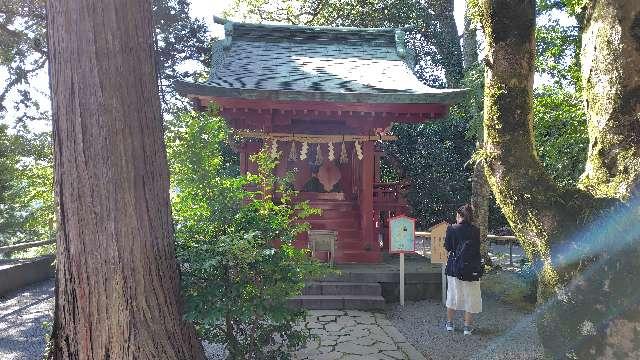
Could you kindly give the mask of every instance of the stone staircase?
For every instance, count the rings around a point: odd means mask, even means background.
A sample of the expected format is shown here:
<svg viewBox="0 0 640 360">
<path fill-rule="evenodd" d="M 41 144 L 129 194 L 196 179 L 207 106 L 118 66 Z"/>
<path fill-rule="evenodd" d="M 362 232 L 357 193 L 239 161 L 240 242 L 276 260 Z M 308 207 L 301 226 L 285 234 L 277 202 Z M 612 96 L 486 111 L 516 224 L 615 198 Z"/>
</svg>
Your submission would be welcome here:
<svg viewBox="0 0 640 360">
<path fill-rule="evenodd" d="M 333 310 L 350 309 L 367 310 L 384 309 L 385 305 L 385 301 L 382 295 L 381 285 L 376 282 L 352 282 L 342 281 L 338 278 L 309 282 L 306 285 L 301 296 L 296 297 L 289 299 L 290 305 L 297 308 L 320 310 Z"/>
</svg>

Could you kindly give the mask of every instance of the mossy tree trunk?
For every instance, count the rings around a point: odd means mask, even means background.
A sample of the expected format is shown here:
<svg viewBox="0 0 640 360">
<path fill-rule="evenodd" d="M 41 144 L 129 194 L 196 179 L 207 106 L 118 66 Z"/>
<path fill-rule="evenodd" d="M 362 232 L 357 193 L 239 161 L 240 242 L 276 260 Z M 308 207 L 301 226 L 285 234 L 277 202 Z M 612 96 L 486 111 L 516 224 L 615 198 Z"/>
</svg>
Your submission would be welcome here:
<svg viewBox="0 0 640 360">
<path fill-rule="evenodd" d="M 637 191 L 640 180 L 640 0 L 590 0 L 585 8 L 583 28 L 581 57 L 584 100 L 590 138 L 589 152 L 586 169 L 581 180 L 581 185 L 596 196 L 615 197 L 625 199 Z"/>
<path fill-rule="evenodd" d="M 538 330 L 547 354 L 555 358 L 638 358 L 640 353 L 634 345 L 637 341 L 636 330 L 640 321 L 640 308 L 635 300 L 640 296 L 640 290 L 628 285 L 628 279 L 640 269 L 633 229 L 637 227 L 637 204 L 616 215 L 615 224 L 594 222 L 594 213 L 610 202 L 593 195 L 628 197 L 637 183 L 640 99 L 637 94 L 639 76 L 637 71 L 640 32 L 639 1 L 587 1 L 583 38 L 582 62 L 585 90 L 585 102 L 589 115 L 591 144 L 588 164 L 582 184 L 587 191 L 578 189 L 560 190 L 544 171 L 536 155 L 532 132 L 532 108 L 535 13 L 535 0 L 481 0 L 477 8 L 486 36 L 485 108 L 484 125 L 486 135 L 484 155 L 487 177 L 498 202 L 529 256 L 536 260 L 539 272 L 538 301 L 545 304 L 538 318 Z"/>
<path fill-rule="evenodd" d="M 489 242 L 487 238 L 488 230 L 490 191 L 484 170 L 484 164 L 481 162 L 475 162 L 472 178 L 472 196 L 471 201 L 475 214 L 475 221 L 480 230 L 481 246 L 481 254 L 487 265 L 492 265 L 492 261 L 489 255 Z M 478 47 L 476 26 L 472 23 L 471 16 L 470 2 L 466 3 L 467 8 L 465 14 L 464 21 L 463 44 L 463 63 L 466 72 L 478 65 Z M 476 151 L 481 151 L 484 147 L 484 128 L 479 126 L 476 142 Z M 478 109 L 478 114 L 482 114 L 482 109 Z"/>
<path fill-rule="evenodd" d="M 178 264 L 175 258 L 172 223 L 169 208 L 169 180 L 153 54 L 152 3 L 144 0 L 48 0 L 47 5 L 48 23 L 49 69 L 52 100 L 56 200 L 59 205 L 58 214 L 56 293 L 54 320 L 48 359 L 204 359 L 204 353 L 193 326 L 182 317 Z"/>
<path fill-rule="evenodd" d="M 540 273 L 538 297 L 542 301 L 552 295 L 558 283 L 558 277 L 551 263 L 550 244 L 553 239 L 558 238 L 564 225 L 571 219 L 567 219 L 568 210 L 561 200 L 560 191 L 545 172 L 536 154 L 533 142 L 532 111 L 535 41 L 535 0 L 483 0 L 480 4 L 487 49 L 485 77 L 484 123 L 485 137 L 484 161 L 487 179 L 498 202 L 529 257 L 538 261 L 543 269 Z"/>
</svg>

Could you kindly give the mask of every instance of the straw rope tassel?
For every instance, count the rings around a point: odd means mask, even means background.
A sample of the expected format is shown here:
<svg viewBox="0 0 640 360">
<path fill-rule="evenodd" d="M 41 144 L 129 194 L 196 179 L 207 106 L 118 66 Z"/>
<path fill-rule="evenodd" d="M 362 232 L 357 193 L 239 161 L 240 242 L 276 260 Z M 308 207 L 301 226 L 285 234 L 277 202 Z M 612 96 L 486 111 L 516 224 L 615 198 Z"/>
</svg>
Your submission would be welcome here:
<svg viewBox="0 0 640 360">
<path fill-rule="evenodd" d="M 345 142 L 343 141 L 341 146 L 340 163 L 342 164 L 346 164 L 348 161 L 348 157 L 347 153 L 346 146 Z"/>
<path fill-rule="evenodd" d="M 323 156 L 322 156 L 320 144 L 317 144 L 316 150 L 316 154 L 315 165 L 321 165 L 323 161 Z"/>
<path fill-rule="evenodd" d="M 291 147 L 290 152 L 288 158 L 289 161 L 294 162 L 296 161 L 297 154 L 295 141 L 292 140 L 291 143 Z"/>
<path fill-rule="evenodd" d="M 306 141 L 302 143 L 300 156 L 300 160 L 305 160 L 307 157 L 308 148 L 308 144 Z"/>
</svg>

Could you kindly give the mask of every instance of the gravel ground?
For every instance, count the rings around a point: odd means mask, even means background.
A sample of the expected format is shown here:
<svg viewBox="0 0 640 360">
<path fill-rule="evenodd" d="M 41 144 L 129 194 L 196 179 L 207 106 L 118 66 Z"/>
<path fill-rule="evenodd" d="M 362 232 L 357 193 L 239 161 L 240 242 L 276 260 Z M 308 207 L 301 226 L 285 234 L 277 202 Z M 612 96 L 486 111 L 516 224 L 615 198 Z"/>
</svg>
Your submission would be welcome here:
<svg viewBox="0 0 640 360">
<path fill-rule="evenodd" d="M 54 280 L 48 280 L 23 289 L 19 292 L 0 299 L 0 360 L 22 360 L 41 359 L 44 349 L 45 330 L 43 324 L 52 320 L 51 315 L 54 304 Z"/>
<path fill-rule="evenodd" d="M 428 359 L 440 360 L 471 359 L 485 360 L 492 359 L 501 360 L 506 359 L 523 360 L 542 359 L 542 348 L 539 342 L 534 322 L 530 314 L 510 307 L 491 298 L 483 297 L 483 312 L 475 317 L 476 331 L 472 336 L 463 336 L 462 331 L 463 320 L 461 311 L 457 316 L 455 321 L 456 331 L 452 334 L 445 331 L 446 312 L 440 301 L 429 300 L 405 303 L 405 307 L 395 306 L 389 311 L 389 318 L 392 323 L 407 339 L 410 343 Z"/>
<path fill-rule="evenodd" d="M 542 358 L 542 350 L 537 337 L 535 326 L 529 314 L 485 297 L 483 301 L 484 311 L 476 317 L 477 333 L 472 336 L 463 336 L 460 330 L 462 323 L 461 314 L 456 322 L 457 330 L 453 335 L 444 331 L 445 311 L 439 301 L 407 302 L 405 307 L 395 306 L 390 310 L 388 315 L 391 322 L 408 340 L 419 351 L 428 359 L 444 360 L 463 359 L 514 359 L 525 360 Z M 54 282 L 50 280 L 26 288 L 19 292 L 0 299 L 0 360 L 25 360 L 40 359 L 44 350 L 45 330 L 42 323 L 51 322 L 51 314 L 54 303 Z M 220 345 L 204 343 L 205 351 L 210 360 L 223 360 L 223 349 Z"/>
<path fill-rule="evenodd" d="M 40 360 L 44 352 L 46 331 L 42 324 L 46 322 L 52 322 L 52 315 L 54 304 L 54 290 L 55 284 L 53 280 L 48 280 L 25 288 L 13 294 L 0 298 L 0 360 Z M 224 349 L 222 345 L 203 342 L 205 353 L 209 360 L 224 360 Z"/>
</svg>

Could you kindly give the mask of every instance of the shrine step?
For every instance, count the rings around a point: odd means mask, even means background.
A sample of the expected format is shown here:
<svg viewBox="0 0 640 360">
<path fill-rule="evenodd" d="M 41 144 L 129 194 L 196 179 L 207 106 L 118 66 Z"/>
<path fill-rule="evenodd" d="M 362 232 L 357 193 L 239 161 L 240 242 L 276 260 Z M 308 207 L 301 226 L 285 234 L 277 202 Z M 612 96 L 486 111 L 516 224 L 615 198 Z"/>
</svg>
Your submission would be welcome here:
<svg viewBox="0 0 640 360">
<path fill-rule="evenodd" d="M 385 301 L 382 296 L 350 295 L 302 295 L 300 296 L 288 299 L 289 305 L 294 308 L 316 310 L 340 310 L 345 309 L 366 310 L 385 309 Z"/>
<path fill-rule="evenodd" d="M 329 281 L 314 281 L 306 284 L 305 288 L 303 290 L 303 295 L 327 295 L 331 296 L 340 295 L 378 296 L 382 296 L 382 289 L 380 283 L 374 282 L 366 283 L 368 282 L 343 282 L 339 281 L 335 282 Z"/>
</svg>

